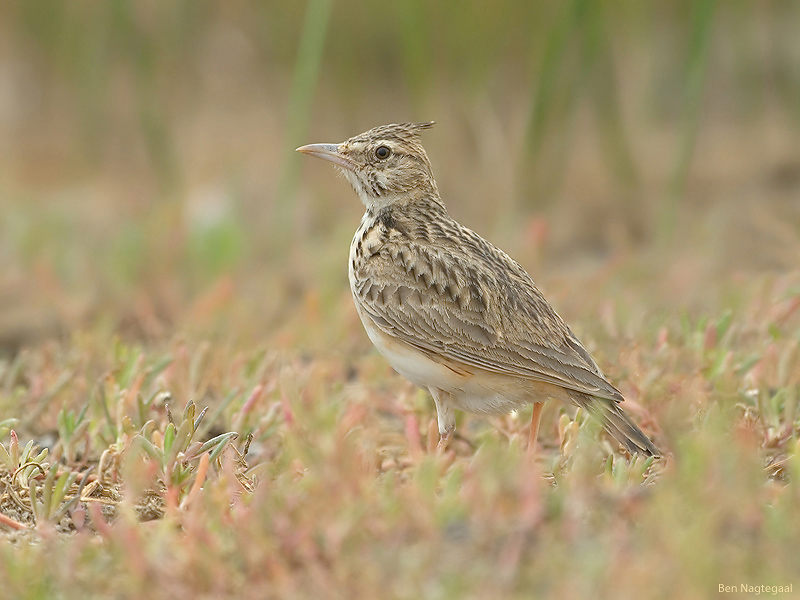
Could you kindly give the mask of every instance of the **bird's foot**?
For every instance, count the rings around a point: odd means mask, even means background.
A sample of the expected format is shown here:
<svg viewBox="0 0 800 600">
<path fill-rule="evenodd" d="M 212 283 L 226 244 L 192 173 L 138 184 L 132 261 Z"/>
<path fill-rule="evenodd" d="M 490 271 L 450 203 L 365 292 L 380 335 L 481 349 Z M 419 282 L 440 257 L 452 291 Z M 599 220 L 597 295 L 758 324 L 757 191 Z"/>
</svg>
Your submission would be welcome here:
<svg viewBox="0 0 800 600">
<path fill-rule="evenodd" d="M 439 440 L 437 447 L 437 454 L 443 454 L 447 448 L 449 442 L 452 437 L 453 433 L 452 429 L 441 432 Z"/>
</svg>

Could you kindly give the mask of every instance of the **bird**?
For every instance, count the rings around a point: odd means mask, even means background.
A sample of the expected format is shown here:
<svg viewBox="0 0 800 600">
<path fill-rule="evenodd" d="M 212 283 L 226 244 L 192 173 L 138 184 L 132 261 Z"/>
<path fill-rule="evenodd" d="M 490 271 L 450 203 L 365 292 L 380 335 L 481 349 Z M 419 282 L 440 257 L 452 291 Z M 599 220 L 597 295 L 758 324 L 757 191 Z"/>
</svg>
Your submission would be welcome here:
<svg viewBox="0 0 800 600">
<path fill-rule="evenodd" d="M 660 457 L 660 451 L 622 409 L 623 395 L 606 378 L 598 365 L 565 322 L 548 303 L 524 268 L 503 251 L 450 216 L 440 195 L 430 161 L 421 141 L 421 133 L 434 125 L 430 122 L 381 125 L 337 144 L 310 144 L 296 148 L 298 152 L 332 162 L 350 183 L 366 209 L 350 246 L 348 275 L 356 310 L 371 342 L 400 375 L 430 392 L 436 409 L 440 449 L 446 449 L 456 427 L 455 410 L 487 415 L 509 413 L 533 403 L 527 453 L 535 452 L 543 403 L 552 398 L 586 409 L 629 453 Z"/>
</svg>

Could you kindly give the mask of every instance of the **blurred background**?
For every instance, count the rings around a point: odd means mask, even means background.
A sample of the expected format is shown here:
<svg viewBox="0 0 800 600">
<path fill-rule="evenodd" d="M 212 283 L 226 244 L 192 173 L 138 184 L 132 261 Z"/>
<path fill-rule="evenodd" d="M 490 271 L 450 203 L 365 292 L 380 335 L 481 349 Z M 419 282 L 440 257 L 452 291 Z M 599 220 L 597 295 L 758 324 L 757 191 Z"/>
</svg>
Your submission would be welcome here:
<svg viewBox="0 0 800 600">
<path fill-rule="evenodd" d="M 147 341 L 175 335 L 227 336 L 246 342 L 336 351 L 341 340 L 369 349 L 350 304 L 345 265 L 350 239 L 364 207 L 330 166 L 292 152 L 306 142 L 337 142 L 381 123 L 436 120 L 424 139 L 444 199 L 452 215 L 505 249 L 528 269 L 562 314 L 584 330 L 612 297 L 616 308 L 655 322 L 676 313 L 736 304 L 738 291 L 754 280 L 797 272 L 800 244 L 800 6 L 794 2 L 494 1 L 370 1 L 120 0 L 100 2 L 6 0 L 0 7 L 0 352 L 11 356 L 25 346 L 86 329 Z"/>
</svg>

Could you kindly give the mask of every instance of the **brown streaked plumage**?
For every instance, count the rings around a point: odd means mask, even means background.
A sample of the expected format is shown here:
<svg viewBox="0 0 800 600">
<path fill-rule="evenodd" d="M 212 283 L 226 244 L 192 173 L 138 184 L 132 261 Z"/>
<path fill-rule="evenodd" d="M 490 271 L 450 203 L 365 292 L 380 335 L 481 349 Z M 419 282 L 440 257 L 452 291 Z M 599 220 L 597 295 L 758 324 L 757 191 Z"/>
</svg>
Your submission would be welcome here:
<svg viewBox="0 0 800 600">
<path fill-rule="evenodd" d="M 611 384 L 563 320 L 546 301 L 524 269 L 501 250 L 450 217 L 440 197 L 427 155 L 418 135 L 433 123 L 406 123 L 377 127 L 339 144 L 311 144 L 297 150 L 335 163 L 342 171 L 367 208 L 350 248 L 349 277 L 357 311 L 372 342 L 400 374 L 430 391 L 436 406 L 442 446 L 455 430 L 454 409 L 487 414 L 508 412 L 534 402 L 529 449 L 535 444 L 542 402 L 553 397 L 588 409 L 616 439 L 630 451 L 655 456 L 660 452 L 619 407 L 623 395 Z"/>
</svg>

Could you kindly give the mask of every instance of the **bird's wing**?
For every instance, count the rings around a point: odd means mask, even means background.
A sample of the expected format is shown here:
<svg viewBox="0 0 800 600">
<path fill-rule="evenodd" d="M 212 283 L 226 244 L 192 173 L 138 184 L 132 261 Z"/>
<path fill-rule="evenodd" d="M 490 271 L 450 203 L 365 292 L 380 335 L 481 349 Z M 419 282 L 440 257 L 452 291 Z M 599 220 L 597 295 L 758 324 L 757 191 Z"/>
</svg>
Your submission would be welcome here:
<svg viewBox="0 0 800 600">
<path fill-rule="evenodd" d="M 354 266 L 352 275 L 354 298 L 379 329 L 424 352 L 434 359 L 445 359 L 498 374 L 544 382 L 593 396 L 621 401 L 623 396 L 603 376 L 599 368 L 568 327 L 541 295 L 531 278 L 518 263 L 472 231 L 458 226 L 461 234 L 457 244 L 417 243 L 403 235 L 390 235 Z"/>
</svg>

